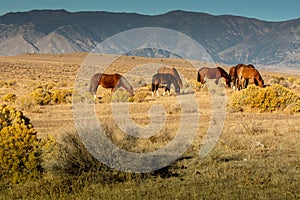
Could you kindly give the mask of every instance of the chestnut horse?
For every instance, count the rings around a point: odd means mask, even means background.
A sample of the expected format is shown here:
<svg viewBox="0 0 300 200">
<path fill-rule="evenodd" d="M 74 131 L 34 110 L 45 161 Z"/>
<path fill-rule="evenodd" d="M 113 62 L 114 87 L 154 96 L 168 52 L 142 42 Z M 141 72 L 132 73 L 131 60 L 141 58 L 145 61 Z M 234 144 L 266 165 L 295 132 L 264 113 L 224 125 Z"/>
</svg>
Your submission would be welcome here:
<svg viewBox="0 0 300 200">
<path fill-rule="evenodd" d="M 109 74 L 95 73 L 90 80 L 89 89 L 89 91 L 94 97 L 96 100 L 96 94 L 98 86 L 100 85 L 104 88 L 111 88 L 113 93 L 115 91 L 119 88 L 124 88 L 131 96 L 135 95 L 133 93 L 133 88 L 127 80 L 121 75 L 117 73 L 113 74 Z"/>
<path fill-rule="evenodd" d="M 262 77 L 258 71 L 258 70 L 251 66 L 243 65 L 245 66 L 240 66 L 236 69 L 237 75 L 237 79 L 238 79 L 237 83 L 237 87 L 239 90 L 247 87 L 249 83 L 252 84 L 254 83 L 255 85 L 263 88 L 264 86 L 264 81 L 262 78 Z"/>
<path fill-rule="evenodd" d="M 182 81 L 178 72 L 175 68 L 163 67 L 162 67 L 158 69 L 157 73 L 164 74 L 168 73 L 173 75 L 176 79 L 178 83 L 178 84 L 182 89 L 183 85 Z"/>
<path fill-rule="evenodd" d="M 237 69 L 243 66 L 247 66 L 251 68 L 253 68 L 255 67 L 251 64 L 247 65 L 243 64 L 239 64 L 230 68 L 229 73 L 230 83 L 231 81 L 230 85 L 233 89 L 238 88 L 238 84 Z"/>
<path fill-rule="evenodd" d="M 169 92 L 167 93 L 170 94 L 170 87 L 172 83 L 174 85 L 176 94 L 179 94 L 180 92 L 180 87 L 177 80 L 176 79 L 172 74 L 167 74 L 169 73 L 163 74 L 158 73 L 154 75 L 153 74 L 152 80 L 152 84 L 151 88 L 152 92 L 152 96 L 153 98 L 155 91 L 158 97 L 159 96 L 158 89 L 159 85 L 162 84 L 167 84 L 165 88 L 164 96 L 165 92 Z"/>
<path fill-rule="evenodd" d="M 218 84 L 219 80 L 219 79 L 224 78 L 226 82 L 226 85 L 230 87 L 230 78 L 226 71 L 222 68 L 220 67 L 212 68 L 204 67 L 198 70 L 197 81 L 204 85 L 205 81 L 205 78 L 210 79 L 216 79 L 215 83 Z"/>
</svg>

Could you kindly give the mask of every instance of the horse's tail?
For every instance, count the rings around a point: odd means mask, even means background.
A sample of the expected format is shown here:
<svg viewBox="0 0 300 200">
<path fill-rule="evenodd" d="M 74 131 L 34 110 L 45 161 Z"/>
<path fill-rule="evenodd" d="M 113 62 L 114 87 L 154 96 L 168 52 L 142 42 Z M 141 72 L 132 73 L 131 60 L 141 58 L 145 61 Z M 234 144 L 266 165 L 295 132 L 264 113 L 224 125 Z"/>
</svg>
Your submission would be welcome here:
<svg viewBox="0 0 300 200">
<path fill-rule="evenodd" d="M 201 76 L 199 71 L 198 69 L 197 78 L 197 82 L 201 82 L 201 80 L 200 76 Z"/>
<path fill-rule="evenodd" d="M 89 93 L 93 95 L 95 95 L 99 84 L 99 82 L 101 78 L 102 74 L 98 73 L 96 74 L 94 74 L 90 80 L 89 87 Z"/>
</svg>

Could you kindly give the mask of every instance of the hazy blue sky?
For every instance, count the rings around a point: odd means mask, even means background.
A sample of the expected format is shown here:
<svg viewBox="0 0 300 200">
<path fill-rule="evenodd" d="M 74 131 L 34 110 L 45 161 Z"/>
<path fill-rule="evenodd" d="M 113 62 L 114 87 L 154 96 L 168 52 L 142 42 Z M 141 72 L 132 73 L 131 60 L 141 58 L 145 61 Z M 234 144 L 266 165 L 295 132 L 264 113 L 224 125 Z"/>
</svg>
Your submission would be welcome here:
<svg viewBox="0 0 300 200">
<path fill-rule="evenodd" d="M 101 11 L 124 12 L 132 12 L 150 15 L 162 14 L 172 10 L 181 10 L 203 12 L 215 15 L 219 15 L 228 14 L 260 19 L 270 21 L 280 21 L 298 18 L 300 17 L 300 0 L 0 0 L 0 15 L 10 12 L 27 11 L 35 9 L 65 9 L 70 12 L 81 11 Z"/>
</svg>

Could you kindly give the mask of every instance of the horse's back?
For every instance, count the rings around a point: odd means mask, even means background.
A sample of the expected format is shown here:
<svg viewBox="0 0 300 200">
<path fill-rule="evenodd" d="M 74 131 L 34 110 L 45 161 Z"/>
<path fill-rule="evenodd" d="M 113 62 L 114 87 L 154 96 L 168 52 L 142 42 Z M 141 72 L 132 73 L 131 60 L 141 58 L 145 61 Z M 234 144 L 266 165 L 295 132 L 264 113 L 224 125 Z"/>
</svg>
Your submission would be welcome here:
<svg viewBox="0 0 300 200">
<path fill-rule="evenodd" d="M 157 72 L 161 74 L 170 74 L 174 76 L 177 80 L 179 85 L 182 87 L 182 81 L 178 72 L 176 68 L 172 67 L 174 68 L 164 67 L 160 67 L 162 68 L 159 68 Z"/>
</svg>

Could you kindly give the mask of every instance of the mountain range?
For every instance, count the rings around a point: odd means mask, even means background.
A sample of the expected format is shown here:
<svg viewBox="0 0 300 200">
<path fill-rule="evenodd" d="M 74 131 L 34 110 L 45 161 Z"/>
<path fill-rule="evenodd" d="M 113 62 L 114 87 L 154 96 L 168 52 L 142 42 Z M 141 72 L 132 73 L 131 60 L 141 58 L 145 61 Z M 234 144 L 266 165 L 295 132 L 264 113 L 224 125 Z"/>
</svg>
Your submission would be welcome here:
<svg viewBox="0 0 300 200">
<path fill-rule="evenodd" d="M 91 52 L 95 47 L 106 39 L 118 33 L 136 28 L 147 27 L 161 27 L 177 31 L 187 35 L 202 45 L 212 58 L 217 62 L 232 65 L 239 63 L 250 63 L 263 66 L 283 66 L 295 69 L 300 67 L 300 18 L 287 21 L 277 22 L 271 22 L 239 16 L 224 15 L 216 16 L 204 13 L 182 11 L 178 10 L 159 15 L 150 16 L 133 13 L 116 13 L 100 11 L 94 12 L 87 11 L 79 12 L 69 12 L 65 10 L 34 10 L 27 12 L 22 12 L 10 13 L 0 16 L 0 55 L 14 55 L 28 53 L 59 53 L 82 52 Z M 155 56 L 155 53 L 149 54 L 149 52 L 138 52 L 142 56 Z"/>
</svg>

